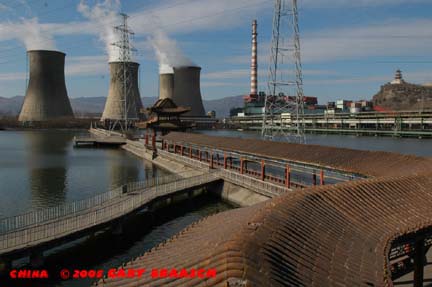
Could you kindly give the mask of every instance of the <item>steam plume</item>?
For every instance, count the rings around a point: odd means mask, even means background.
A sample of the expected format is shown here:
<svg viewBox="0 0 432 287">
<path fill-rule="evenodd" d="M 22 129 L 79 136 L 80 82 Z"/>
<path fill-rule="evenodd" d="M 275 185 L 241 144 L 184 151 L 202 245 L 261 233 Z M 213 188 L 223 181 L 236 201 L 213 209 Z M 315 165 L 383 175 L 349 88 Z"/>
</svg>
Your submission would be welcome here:
<svg viewBox="0 0 432 287">
<path fill-rule="evenodd" d="M 159 73 L 173 73 L 173 67 L 196 66 L 189 58 L 187 58 L 177 45 L 176 41 L 171 39 L 161 30 L 157 30 L 149 39 L 155 52 L 157 58 L 159 62 Z"/>
<path fill-rule="evenodd" d="M 120 24 L 120 17 L 117 15 L 120 10 L 120 0 L 106 0 L 102 2 L 98 2 L 94 7 L 91 7 L 85 3 L 85 0 L 81 0 L 77 8 L 77 9 L 81 14 L 99 27 L 100 27 L 99 33 L 99 37 L 101 41 L 105 44 L 105 48 L 107 53 L 109 57 L 110 62 L 114 61 L 118 61 L 120 58 L 119 48 L 111 44 L 115 43 L 115 42 L 119 41 L 119 37 L 117 33 L 115 33 L 113 26 Z"/>
<path fill-rule="evenodd" d="M 27 50 L 56 50 L 55 42 L 52 34 L 46 25 L 38 23 L 38 18 L 34 17 L 29 19 L 22 19 L 18 22 L 12 23 L 13 22 L 3 23 L 0 26 L 0 39 L 16 39 L 22 42 L 25 46 Z"/>
</svg>

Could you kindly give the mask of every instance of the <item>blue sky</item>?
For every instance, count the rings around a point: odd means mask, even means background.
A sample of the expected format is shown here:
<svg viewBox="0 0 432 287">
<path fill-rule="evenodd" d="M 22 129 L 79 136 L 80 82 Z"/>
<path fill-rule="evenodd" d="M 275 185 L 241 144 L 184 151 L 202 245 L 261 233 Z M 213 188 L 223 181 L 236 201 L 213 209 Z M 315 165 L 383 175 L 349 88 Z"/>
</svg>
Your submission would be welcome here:
<svg viewBox="0 0 432 287">
<path fill-rule="evenodd" d="M 129 25 L 135 33 L 134 46 L 138 49 L 134 59 L 141 64 L 141 96 L 158 96 L 158 61 L 151 40 L 157 30 L 169 36 L 168 44 L 176 46 L 192 61 L 202 67 L 202 94 L 205 99 L 213 99 L 249 93 L 250 37 L 251 19 L 258 19 L 259 61 L 259 90 L 265 90 L 266 86 L 273 5 L 274 0 L 122 0 L 87 1 L 71 0 L 0 0 L 0 97 L 11 97 L 25 94 L 26 72 L 26 47 L 34 49 L 56 49 L 66 53 L 66 77 L 69 96 L 73 98 L 80 97 L 107 96 L 109 78 L 106 47 L 111 26 L 118 24 L 118 19 L 107 17 L 120 11 L 130 14 Z M 402 69 L 406 81 L 423 84 L 432 82 L 432 0 L 299 0 L 299 14 L 305 95 L 318 97 L 321 103 L 341 98 L 350 99 L 368 99 L 379 90 L 380 85 L 391 80 L 396 69 Z M 96 15 L 94 7 L 99 7 L 102 12 L 108 13 L 106 17 L 91 17 L 78 8 L 80 4 L 88 8 L 92 15 Z"/>
</svg>

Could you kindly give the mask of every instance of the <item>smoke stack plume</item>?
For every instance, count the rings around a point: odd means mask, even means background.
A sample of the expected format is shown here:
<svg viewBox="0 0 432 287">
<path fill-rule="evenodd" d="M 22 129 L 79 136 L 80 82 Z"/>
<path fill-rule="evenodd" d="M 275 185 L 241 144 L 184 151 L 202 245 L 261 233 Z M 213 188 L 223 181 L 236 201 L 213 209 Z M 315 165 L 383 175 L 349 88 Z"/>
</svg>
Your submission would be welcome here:
<svg viewBox="0 0 432 287">
<path fill-rule="evenodd" d="M 257 62 L 257 20 L 253 20 L 252 27 L 252 45 L 251 66 L 251 90 L 250 94 L 253 95 L 257 95 L 257 71 L 258 67 Z"/>
<path fill-rule="evenodd" d="M 174 88 L 174 74 L 172 73 L 168 73 L 166 74 L 160 74 L 159 81 L 159 99 L 163 99 L 167 98 L 171 99 L 173 98 Z"/>
<path fill-rule="evenodd" d="M 205 112 L 202 101 L 200 89 L 200 75 L 201 67 L 174 67 L 174 91 L 173 100 L 177 105 L 191 108 L 191 111 L 185 114 L 187 116 L 205 116 Z"/>
<path fill-rule="evenodd" d="M 125 108 L 127 111 L 127 119 L 138 119 L 140 110 L 143 106 L 140 96 L 138 84 L 138 71 L 139 63 L 131 62 L 126 63 L 130 80 L 129 87 L 127 90 L 126 99 L 126 105 L 124 98 L 124 83 L 122 80 L 123 68 L 124 62 L 109 62 L 110 70 L 110 82 L 109 91 L 105 106 L 101 120 L 123 120 L 125 116 Z"/>
<path fill-rule="evenodd" d="M 67 117 L 73 117 L 73 113 L 66 89 L 64 68 L 65 62 L 65 54 L 57 51 L 37 50 L 27 51 L 29 60 L 29 81 L 23 105 L 19 117 L 19 121 L 43 121 Z"/>
</svg>

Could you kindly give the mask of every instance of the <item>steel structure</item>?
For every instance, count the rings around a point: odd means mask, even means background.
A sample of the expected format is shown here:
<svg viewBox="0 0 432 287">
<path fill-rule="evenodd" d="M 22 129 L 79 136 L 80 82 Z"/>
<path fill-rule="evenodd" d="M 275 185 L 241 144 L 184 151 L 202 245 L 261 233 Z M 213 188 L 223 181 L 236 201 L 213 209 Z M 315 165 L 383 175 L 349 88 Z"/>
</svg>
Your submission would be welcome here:
<svg viewBox="0 0 432 287">
<path fill-rule="evenodd" d="M 136 63 L 132 63 L 132 53 L 133 49 L 130 42 L 129 37 L 135 34 L 129 28 L 127 23 L 128 15 L 121 13 L 119 14 L 122 18 L 122 24 L 114 27 L 115 31 L 120 34 L 120 40 L 111 44 L 119 49 L 119 62 L 121 63 L 121 67 L 118 71 L 115 76 L 122 86 L 122 94 L 121 101 L 123 105 L 123 117 L 121 120 L 117 119 L 115 120 L 113 125 L 109 128 L 115 129 L 119 123 L 122 130 L 127 130 L 129 125 L 129 120 L 136 120 L 138 117 L 138 115 L 130 117 L 131 116 L 129 112 L 130 109 L 134 109 L 136 103 L 128 101 L 128 95 L 131 94 L 133 87 L 134 89 L 133 73 L 131 73 L 131 69 L 130 65 Z"/>
<path fill-rule="evenodd" d="M 303 119 L 304 111 L 304 101 L 301 60 L 300 53 L 300 44 L 298 20 L 297 0 L 275 0 L 275 6 L 273 22 L 273 27 L 271 47 L 271 55 L 269 67 L 268 88 L 268 92 L 265 99 L 265 112 L 263 113 L 262 132 L 263 137 L 269 139 L 276 137 L 288 138 L 288 140 L 301 143 L 305 143 L 305 136 Z M 283 113 L 289 113 L 294 114 L 297 120 L 293 125 L 287 126 L 284 122 L 278 123 L 275 122 L 275 115 L 279 115 Z"/>
</svg>

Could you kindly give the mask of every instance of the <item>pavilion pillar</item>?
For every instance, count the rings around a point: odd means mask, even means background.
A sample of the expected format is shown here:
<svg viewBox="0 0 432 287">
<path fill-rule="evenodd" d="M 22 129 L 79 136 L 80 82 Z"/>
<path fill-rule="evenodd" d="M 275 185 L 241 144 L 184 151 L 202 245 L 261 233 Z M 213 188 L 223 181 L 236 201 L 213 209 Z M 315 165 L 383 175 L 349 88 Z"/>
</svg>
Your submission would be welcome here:
<svg viewBox="0 0 432 287">
<path fill-rule="evenodd" d="M 261 180 L 264 181 L 265 181 L 265 164 L 264 160 L 261 160 Z"/>
<path fill-rule="evenodd" d="M 314 170 L 312 177 L 313 185 L 315 186 L 317 183 L 317 178 L 316 173 Z"/>
<path fill-rule="evenodd" d="M 189 147 L 189 157 L 192 158 L 192 147 Z"/>
<path fill-rule="evenodd" d="M 148 131 L 146 131 L 145 138 L 145 145 L 148 145 L 149 143 L 149 138 Z"/>
<path fill-rule="evenodd" d="M 180 155 L 183 156 L 184 154 L 184 147 L 182 144 L 180 147 Z"/>
<path fill-rule="evenodd" d="M 424 243 L 425 245 L 425 240 L 424 236 L 418 236 L 415 241 L 414 268 L 414 287 L 423 287 L 424 279 L 424 275 L 425 255 L 425 250 Z"/>
<path fill-rule="evenodd" d="M 211 152 L 210 155 L 211 159 L 210 157 L 210 168 L 213 169 L 214 167 L 213 156 L 213 152 Z"/>
<path fill-rule="evenodd" d="M 244 172 L 244 160 L 242 157 L 240 160 L 240 174 L 243 174 Z"/>
<path fill-rule="evenodd" d="M 153 150 L 156 150 L 156 130 L 153 130 L 152 145 Z"/>
<path fill-rule="evenodd" d="M 198 150 L 199 156 L 199 160 L 201 163 L 202 159 L 202 153 L 200 149 Z"/>
</svg>

